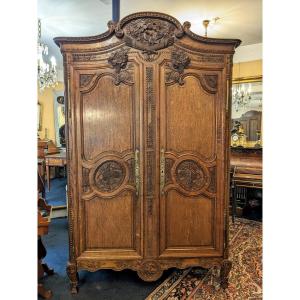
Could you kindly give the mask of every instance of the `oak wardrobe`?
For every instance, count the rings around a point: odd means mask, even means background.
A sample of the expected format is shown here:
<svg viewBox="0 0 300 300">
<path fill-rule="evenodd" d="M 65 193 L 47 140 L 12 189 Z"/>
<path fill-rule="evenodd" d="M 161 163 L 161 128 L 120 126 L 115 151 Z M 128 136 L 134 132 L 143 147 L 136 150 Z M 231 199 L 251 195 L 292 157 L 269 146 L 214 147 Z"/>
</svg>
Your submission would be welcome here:
<svg viewBox="0 0 300 300">
<path fill-rule="evenodd" d="M 231 264 L 228 258 L 229 141 L 231 73 L 234 50 L 241 42 L 236 39 L 220 39 L 200 37 L 191 31 L 189 21 L 182 24 L 172 16 L 154 12 L 142 12 L 129 15 L 116 23 L 108 22 L 108 31 L 100 35 L 88 37 L 60 37 L 54 39 L 63 54 L 64 63 L 67 133 L 69 239 L 69 262 L 67 268 L 73 294 L 77 292 L 78 279 L 77 270 L 82 269 L 93 271 L 109 268 L 114 270 L 133 269 L 145 281 L 157 280 L 165 269 L 198 266 L 206 267 L 219 266 L 221 285 L 226 288 Z"/>
</svg>

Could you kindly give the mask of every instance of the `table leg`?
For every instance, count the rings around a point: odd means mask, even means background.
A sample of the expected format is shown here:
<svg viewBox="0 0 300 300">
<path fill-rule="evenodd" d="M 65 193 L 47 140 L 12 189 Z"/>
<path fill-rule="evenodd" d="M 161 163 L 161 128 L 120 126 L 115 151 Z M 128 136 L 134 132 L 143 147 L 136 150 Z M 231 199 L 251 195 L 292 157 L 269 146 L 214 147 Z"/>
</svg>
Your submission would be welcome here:
<svg viewBox="0 0 300 300">
<path fill-rule="evenodd" d="M 50 191 L 50 174 L 49 165 L 46 165 L 46 171 L 47 179 L 48 191 Z"/>
</svg>

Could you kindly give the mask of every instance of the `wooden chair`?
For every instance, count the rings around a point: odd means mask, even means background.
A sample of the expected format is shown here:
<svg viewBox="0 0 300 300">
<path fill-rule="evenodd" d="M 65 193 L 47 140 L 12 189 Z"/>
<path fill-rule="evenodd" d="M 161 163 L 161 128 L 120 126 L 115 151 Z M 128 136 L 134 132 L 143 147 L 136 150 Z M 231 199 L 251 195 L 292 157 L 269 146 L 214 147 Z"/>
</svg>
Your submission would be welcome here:
<svg viewBox="0 0 300 300">
<path fill-rule="evenodd" d="M 47 252 L 42 242 L 41 236 L 42 236 L 48 233 L 48 228 L 50 223 L 51 215 L 51 206 L 47 205 L 44 199 L 38 196 L 38 280 L 43 277 L 45 272 L 48 275 L 52 275 L 54 274 L 54 270 L 49 268 L 48 265 L 42 262 L 43 258 L 46 256 Z M 38 294 L 44 298 L 45 299 L 50 299 L 52 296 L 52 291 L 44 288 L 43 284 L 42 284 L 38 282 Z"/>
</svg>

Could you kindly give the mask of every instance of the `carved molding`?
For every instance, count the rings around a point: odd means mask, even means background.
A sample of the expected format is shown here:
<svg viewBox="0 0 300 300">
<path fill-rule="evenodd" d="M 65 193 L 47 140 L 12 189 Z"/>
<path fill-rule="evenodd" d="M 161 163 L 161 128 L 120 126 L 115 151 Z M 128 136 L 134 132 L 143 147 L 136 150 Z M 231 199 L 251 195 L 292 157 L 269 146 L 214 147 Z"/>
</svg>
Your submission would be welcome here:
<svg viewBox="0 0 300 300">
<path fill-rule="evenodd" d="M 123 182 L 125 178 L 125 170 L 123 166 L 118 162 L 111 160 L 107 161 L 106 161 L 99 166 L 98 166 L 93 175 L 94 179 L 95 187 L 101 192 L 110 193 L 117 189 L 119 187 L 120 187 Z"/>
<path fill-rule="evenodd" d="M 90 170 L 86 168 L 82 167 L 82 188 L 84 193 L 89 193 L 91 189 L 90 190 L 89 176 Z"/>
<path fill-rule="evenodd" d="M 174 160 L 169 158 L 166 158 L 165 161 L 165 185 L 169 184 L 173 182 L 172 179 L 171 170 L 174 164 Z"/>
<path fill-rule="evenodd" d="M 239 46 L 241 42 L 241 40 L 237 39 L 227 39 L 213 38 L 209 38 L 201 36 L 196 34 L 190 30 L 191 24 L 191 23 L 187 21 L 183 23 L 183 27 L 184 33 L 192 39 L 206 44 L 230 44 L 234 45 L 235 48 Z"/>
<path fill-rule="evenodd" d="M 192 39 L 205 44 L 228 44 L 234 47 L 238 47 L 241 41 L 237 39 L 221 39 L 202 37 L 190 31 L 191 24 L 186 21 L 183 25 L 175 18 L 166 14 L 154 12 L 140 12 L 129 15 L 120 20 L 117 24 L 111 21 L 108 24 L 108 31 L 99 35 L 87 37 L 58 37 L 54 39 L 55 42 L 60 48 L 63 43 L 72 43 L 76 44 L 89 43 L 96 43 L 109 39 L 114 33 L 117 38 L 126 40 L 128 38 L 133 47 L 141 47 L 140 50 L 154 50 L 161 49 L 161 47 L 166 47 L 174 42 L 175 39 L 178 39 L 186 35 Z M 139 41 L 135 40 L 139 37 Z M 146 45 L 148 48 L 144 49 Z M 127 29 L 128 27 L 133 30 Z M 63 52 L 65 50 L 61 48 Z"/>
<path fill-rule="evenodd" d="M 95 74 L 81 74 L 80 77 L 80 87 L 84 87 L 88 85 L 91 81 L 94 75 Z"/>
<path fill-rule="evenodd" d="M 184 83 L 183 79 L 184 69 L 188 67 L 190 63 L 191 60 L 189 56 L 183 51 L 172 51 L 171 56 L 171 64 L 167 64 L 167 68 L 165 76 L 166 76 L 166 83 L 171 83 L 175 82 L 179 84 L 179 85 L 183 85 Z"/>
<path fill-rule="evenodd" d="M 184 189 L 188 191 L 196 191 L 202 189 L 206 182 L 206 177 L 204 172 L 201 166 L 196 162 L 192 160 L 185 160 L 181 162 L 180 162 L 177 167 L 175 171 L 177 183 Z"/>
<path fill-rule="evenodd" d="M 217 172 L 216 167 L 211 167 L 213 168 L 209 168 L 210 178 L 210 183 L 207 189 L 208 191 L 208 192 L 212 193 L 216 193 L 217 181 Z"/>
<path fill-rule="evenodd" d="M 93 272 L 102 269 L 112 269 L 118 271 L 126 269 L 130 269 L 138 272 L 139 277 L 143 280 L 148 281 L 153 281 L 157 280 L 161 276 L 163 271 L 170 268 L 175 267 L 179 269 L 185 269 L 189 267 L 193 267 L 199 266 L 205 268 L 210 268 L 216 266 L 220 267 L 224 260 L 222 257 L 218 258 L 213 258 L 203 257 L 192 260 L 180 260 L 176 259 L 174 260 L 170 259 L 156 260 L 147 259 L 143 260 L 106 260 L 84 259 L 77 261 L 78 268 L 87 270 Z"/>
<path fill-rule="evenodd" d="M 155 188 L 154 184 L 155 182 L 155 137 L 156 133 L 155 122 L 155 112 L 156 110 L 153 87 L 153 67 L 146 67 L 146 108 L 147 122 L 146 151 L 146 165 L 147 163 L 146 170 L 147 174 L 146 179 L 146 188 L 147 210 L 148 214 L 152 216 L 152 212 L 153 200 L 154 196 L 153 192 Z"/>
</svg>

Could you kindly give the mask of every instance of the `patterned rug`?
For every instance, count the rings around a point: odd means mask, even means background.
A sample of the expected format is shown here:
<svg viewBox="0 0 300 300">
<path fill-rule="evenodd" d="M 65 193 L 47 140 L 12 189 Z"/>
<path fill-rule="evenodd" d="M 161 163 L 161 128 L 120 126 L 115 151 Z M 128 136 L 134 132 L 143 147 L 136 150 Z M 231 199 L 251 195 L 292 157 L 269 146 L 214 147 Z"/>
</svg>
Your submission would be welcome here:
<svg viewBox="0 0 300 300">
<path fill-rule="evenodd" d="M 212 299 L 221 300 L 257 300 L 262 299 L 262 223 L 244 219 L 236 218 L 235 223 L 230 225 L 230 255 L 229 259 L 233 262 L 232 268 L 229 279 L 229 287 L 225 291 L 220 287 L 216 277 L 218 270 L 213 268 L 209 270 L 201 268 L 191 268 L 184 270 L 176 270 L 157 288 L 145 299 L 148 300 L 208 300 Z"/>
</svg>

